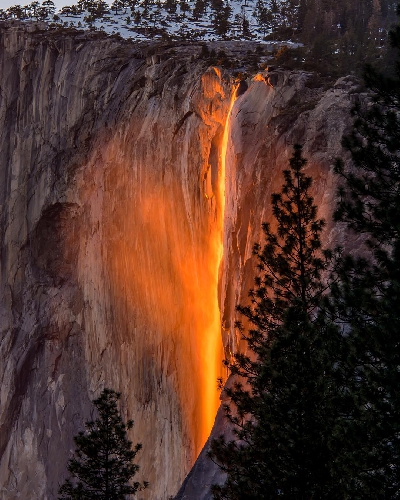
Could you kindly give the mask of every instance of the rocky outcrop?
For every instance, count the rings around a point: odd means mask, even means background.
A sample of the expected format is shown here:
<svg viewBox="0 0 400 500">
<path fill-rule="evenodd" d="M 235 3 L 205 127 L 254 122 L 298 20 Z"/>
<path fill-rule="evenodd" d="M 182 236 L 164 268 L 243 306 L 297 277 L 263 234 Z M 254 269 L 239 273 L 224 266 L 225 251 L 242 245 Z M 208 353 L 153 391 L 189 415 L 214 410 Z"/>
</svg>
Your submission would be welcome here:
<svg viewBox="0 0 400 500">
<path fill-rule="evenodd" d="M 223 263 L 218 272 L 222 237 L 221 144 L 232 87 L 229 76 L 195 59 L 196 47 L 159 48 L 159 57 L 147 57 L 147 48 L 103 37 L 55 32 L 31 33 L 18 26 L 0 29 L 0 253 L 1 263 L 0 302 L 0 498 L 54 499 L 66 472 L 66 463 L 74 448 L 72 438 L 91 415 L 90 401 L 106 385 L 122 392 L 122 414 L 136 420 L 131 439 L 142 443 L 140 476 L 152 485 L 139 498 L 166 499 L 177 492 L 208 436 L 218 403 L 215 380 L 221 367 L 222 348 L 227 356 L 239 345 L 233 326 L 235 302 L 244 301 L 254 272 L 251 256 L 252 243 L 260 238 L 260 223 L 269 217 L 269 194 L 279 188 L 293 142 L 303 142 L 315 184 L 315 196 L 323 214 L 330 214 L 334 198 L 333 158 L 340 152 L 340 138 L 348 119 L 350 82 L 342 81 L 327 92 L 314 83 L 311 75 L 280 72 L 254 80 L 236 102 L 232 111 L 230 141 L 227 148 Z M 210 480 L 208 471 L 194 489 L 204 493 Z M 326 241 L 339 239 L 336 229 L 329 226 Z M 219 302 L 223 320 L 221 337 Z"/>
</svg>

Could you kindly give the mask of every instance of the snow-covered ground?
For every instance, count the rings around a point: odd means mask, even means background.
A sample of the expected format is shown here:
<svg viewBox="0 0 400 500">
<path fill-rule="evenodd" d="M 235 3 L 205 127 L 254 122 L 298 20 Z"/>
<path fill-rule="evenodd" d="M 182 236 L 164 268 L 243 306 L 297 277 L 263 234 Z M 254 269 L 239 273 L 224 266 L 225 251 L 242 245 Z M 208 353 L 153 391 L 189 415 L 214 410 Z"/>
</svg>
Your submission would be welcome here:
<svg viewBox="0 0 400 500">
<path fill-rule="evenodd" d="M 208 2 L 202 15 L 195 19 L 193 13 L 196 4 L 195 0 L 187 0 L 186 4 L 189 8 L 186 13 L 181 7 L 181 3 L 177 0 L 176 13 L 169 13 L 165 1 L 141 0 L 133 7 L 126 7 L 113 9 L 109 6 L 101 17 L 91 15 L 88 10 L 78 13 L 67 13 L 65 7 L 50 15 L 44 20 L 54 26 L 70 27 L 102 31 L 108 34 L 118 34 L 124 38 L 135 40 L 202 40 L 206 41 L 227 40 L 246 40 L 261 41 L 271 31 L 258 22 L 259 17 L 259 0 L 225 0 L 224 7 L 229 6 L 230 12 L 226 32 L 222 35 L 216 32 L 214 19 L 216 15 L 216 10 L 211 8 L 210 2 Z"/>
</svg>

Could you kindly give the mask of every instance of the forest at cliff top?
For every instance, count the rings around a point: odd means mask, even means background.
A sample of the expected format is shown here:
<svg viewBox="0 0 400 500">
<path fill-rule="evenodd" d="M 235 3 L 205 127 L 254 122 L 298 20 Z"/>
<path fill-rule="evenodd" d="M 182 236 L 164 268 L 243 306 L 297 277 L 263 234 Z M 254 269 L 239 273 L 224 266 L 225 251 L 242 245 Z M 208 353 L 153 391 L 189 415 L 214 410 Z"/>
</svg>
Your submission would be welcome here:
<svg viewBox="0 0 400 500">
<path fill-rule="evenodd" d="M 365 62 L 381 62 L 385 67 L 384 56 L 388 31 L 395 20 L 396 2 L 388 0 L 354 0 L 350 2 L 343 0 L 184 0 L 115 0 L 109 4 L 102 0 L 78 0 L 76 4 L 63 7 L 57 12 L 53 0 L 44 0 L 42 4 L 36 0 L 26 5 L 15 5 L 5 10 L 0 10 L 0 20 L 45 21 L 49 28 L 87 29 L 93 31 L 101 31 L 135 41 L 143 40 L 184 41 L 201 40 L 207 42 L 218 40 L 288 41 L 288 46 L 277 55 L 276 63 L 290 67 L 312 70 L 339 75 L 360 69 Z"/>
</svg>

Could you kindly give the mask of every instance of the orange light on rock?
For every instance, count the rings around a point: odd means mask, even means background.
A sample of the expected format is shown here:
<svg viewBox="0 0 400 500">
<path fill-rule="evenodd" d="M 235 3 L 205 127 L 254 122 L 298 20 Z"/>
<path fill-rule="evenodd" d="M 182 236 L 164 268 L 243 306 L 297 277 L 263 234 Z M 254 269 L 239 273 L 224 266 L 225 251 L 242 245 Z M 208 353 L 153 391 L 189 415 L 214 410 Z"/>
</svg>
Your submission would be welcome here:
<svg viewBox="0 0 400 500">
<path fill-rule="evenodd" d="M 110 312 L 117 318 L 130 318 L 130 324 L 116 324 L 117 331 L 126 331 L 124 339 L 130 346 L 126 350 L 134 352 L 135 398 L 148 412 L 155 423 L 175 420 L 169 414 L 178 415 L 181 442 L 188 447 L 187 460 L 190 467 L 201 450 L 210 434 L 220 402 L 217 380 L 222 374 L 223 353 L 218 292 L 219 274 L 223 251 L 223 238 L 225 195 L 225 165 L 230 123 L 229 118 L 234 100 L 233 92 L 227 116 L 225 94 L 219 70 L 214 69 L 204 76 L 201 82 L 201 98 L 206 99 L 207 105 L 200 107 L 200 97 L 196 114 L 187 119 L 179 130 L 183 147 L 175 157 L 177 175 L 173 175 L 158 162 L 148 162 L 147 157 L 139 157 L 135 149 L 123 156 L 117 153 L 124 148 L 117 140 L 109 144 L 101 154 L 114 165 L 106 180 L 105 202 L 113 215 L 109 221 L 104 239 L 107 243 L 105 251 L 110 282 Z M 148 155 L 158 147 L 147 143 L 147 134 L 136 134 L 138 147 Z M 199 141 L 192 144 L 185 140 L 186 127 L 198 129 Z M 209 164 L 210 143 L 215 136 L 215 163 Z M 195 181 L 202 191 L 201 204 L 193 195 Z M 172 150 L 179 142 L 175 139 L 170 141 Z M 143 430 L 153 423 L 143 421 Z M 214 136 L 207 135 L 212 126 Z M 196 179 L 199 167 L 203 169 Z"/>
<path fill-rule="evenodd" d="M 220 251 L 220 263 L 223 256 L 223 234 L 225 211 L 225 196 L 226 174 L 226 160 L 229 136 L 231 115 L 232 110 L 234 103 L 236 99 L 236 94 L 237 86 L 233 86 L 226 122 L 222 139 L 220 159 L 220 169 L 219 176 L 220 180 L 219 185 L 219 196 L 221 209 L 220 212 L 220 228 L 221 232 Z"/>
<path fill-rule="evenodd" d="M 223 354 L 221 332 L 221 314 L 219 306 L 218 289 L 219 275 L 223 257 L 223 239 L 225 208 L 226 159 L 229 137 L 231 112 L 236 98 L 236 86 L 232 91 L 231 97 L 221 142 L 218 166 L 217 214 L 217 219 L 211 242 L 211 261 L 214 262 L 213 282 L 214 294 L 210 301 L 212 321 L 209 323 L 209 327 L 204 331 L 205 335 L 202 345 L 202 366 L 203 381 L 202 406 L 203 410 L 202 421 L 202 439 L 203 445 L 211 431 L 220 402 L 217 387 L 217 380 L 222 374 L 222 360 Z M 211 198 L 210 194 L 206 193 L 206 197 Z"/>
<path fill-rule="evenodd" d="M 262 73 L 257 73 L 253 78 L 252 80 L 255 81 L 261 81 L 265 83 L 265 79 Z"/>
</svg>

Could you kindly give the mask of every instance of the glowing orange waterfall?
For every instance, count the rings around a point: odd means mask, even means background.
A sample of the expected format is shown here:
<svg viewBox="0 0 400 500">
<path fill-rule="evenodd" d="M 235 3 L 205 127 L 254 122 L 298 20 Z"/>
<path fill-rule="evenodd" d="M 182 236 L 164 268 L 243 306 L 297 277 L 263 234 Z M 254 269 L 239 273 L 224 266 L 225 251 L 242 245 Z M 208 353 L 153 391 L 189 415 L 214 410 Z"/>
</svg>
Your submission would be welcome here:
<svg viewBox="0 0 400 500">
<path fill-rule="evenodd" d="M 222 140 L 221 149 L 220 164 L 219 179 L 219 191 L 220 213 L 219 221 L 221 238 L 220 242 L 219 257 L 219 266 L 222 261 L 223 255 L 223 238 L 225 211 L 225 196 L 226 174 L 226 160 L 229 136 L 231 115 L 232 110 L 236 97 L 237 84 L 235 85 L 232 90 L 231 98 Z"/>
<path fill-rule="evenodd" d="M 225 203 L 225 182 L 226 160 L 227 151 L 230 127 L 230 117 L 236 94 L 236 88 L 234 88 L 232 93 L 220 149 L 220 153 L 218 179 L 218 218 L 216 227 L 215 250 L 215 292 L 216 296 L 214 301 L 213 310 L 213 321 L 206 336 L 207 342 L 204 346 L 203 358 L 204 362 L 204 396 L 203 412 L 204 410 L 202 431 L 204 443 L 211 431 L 219 405 L 219 398 L 216 389 L 216 379 L 222 375 L 222 363 L 221 315 L 220 313 L 218 297 L 218 284 L 220 269 L 223 257 L 223 238 Z"/>
<path fill-rule="evenodd" d="M 225 182 L 226 160 L 230 127 L 230 117 L 236 94 L 236 88 L 234 88 L 231 96 L 230 103 L 224 129 L 220 150 L 218 178 L 218 207 L 217 205 L 218 217 L 215 233 L 214 266 L 214 280 L 215 299 L 213 302 L 212 321 L 209 326 L 208 331 L 204 333 L 207 341 L 203 343 L 203 350 L 202 355 L 204 380 L 203 381 L 203 402 L 202 406 L 203 410 L 202 421 L 202 445 L 210 434 L 219 405 L 219 395 L 216 389 L 217 384 L 217 380 L 222 374 L 222 365 L 221 361 L 223 358 L 221 332 L 221 317 L 218 298 L 218 285 L 220 269 L 223 257 L 223 238 L 225 203 Z"/>
<path fill-rule="evenodd" d="M 119 163 L 114 165 L 113 175 L 108 178 L 110 197 L 106 202 L 114 207 L 112 223 L 106 236 L 110 275 L 112 279 L 112 307 L 122 317 L 134 318 L 130 324 L 119 328 L 128 330 L 133 354 L 127 366 L 134 365 L 136 396 L 140 402 L 160 401 L 156 416 L 149 405 L 148 421 L 138 419 L 141 423 L 136 426 L 143 433 L 151 426 L 155 427 L 171 418 L 168 413 L 170 406 L 179 423 L 170 426 L 172 436 L 178 428 L 182 438 L 182 446 L 190 445 L 188 457 L 191 465 L 200 452 L 210 434 L 220 402 L 217 380 L 222 374 L 223 349 L 221 331 L 221 316 L 218 297 L 219 273 L 223 255 L 223 239 L 225 196 L 225 174 L 231 111 L 234 101 L 233 91 L 220 144 L 214 145 L 219 149 L 218 168 L 218 180 L 214 186 L 209 182 L 209 211 L 203 211 L 204 225 L 199 229 L 192 225 L 192 216 L 196 217 L 189 195 L 194 186 L 186 187 L 193 161 L 192 154 L 204 154 L 204 162 L 209 158 L 206 144 L 208 129 L 204 126 L 204 144 L 200 141 L 198 149 L 190 150 L 184 127 L 188 127 L 188 139 L 192 124 L 187 120 L 181 130 L 183 150 L 179 158 L 184 175 L 182 179 L 171 175 L 163 178 L 156 169 L 148 168 L 147 159 L 131 161 L 129 155 L 120 158 L 118 151 L 124 147 L 117 141 L 109 145 L 109 159 L 119 158 Z M 212 100 L 214 95 L 224 96 L 221 75 L 215 70 L 206 82 L 206 99 Z M 212 117 L 216 131 L 219 124 L 224 124 L 223 108 L 215 107 L 220 114 Z M 150 134 L 145 131 L 141 148 L 147 152 Z M 117 188 L 121 194 L 115 204 Z M 154 435 L 154 448 L 159 443 Z"/>
</svg>

